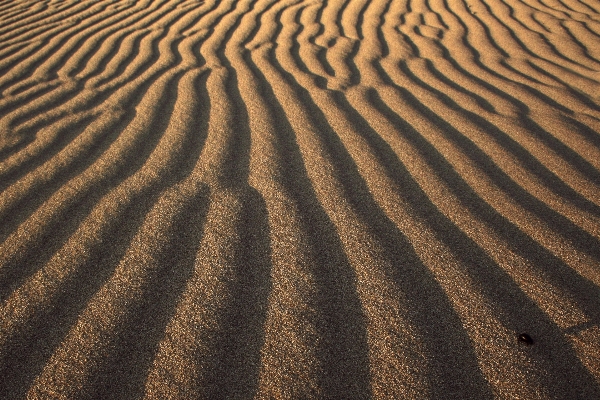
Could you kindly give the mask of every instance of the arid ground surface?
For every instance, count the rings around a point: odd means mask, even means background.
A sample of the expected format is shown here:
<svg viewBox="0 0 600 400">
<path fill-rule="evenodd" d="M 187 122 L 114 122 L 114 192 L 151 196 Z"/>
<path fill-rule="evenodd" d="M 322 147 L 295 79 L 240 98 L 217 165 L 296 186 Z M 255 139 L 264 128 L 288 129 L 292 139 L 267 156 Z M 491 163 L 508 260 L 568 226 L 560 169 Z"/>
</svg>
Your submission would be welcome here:
<svg viewBox="0 0 600 400">
<path fill-rule="evenodd" d="M 0 398 L 46 399 L 338 398 L 343 399 L 600 399 L 600 1 L 585 0 L 0 0 Z M 533 343 L 518 339 L 525 332 Z"/>
</svg>

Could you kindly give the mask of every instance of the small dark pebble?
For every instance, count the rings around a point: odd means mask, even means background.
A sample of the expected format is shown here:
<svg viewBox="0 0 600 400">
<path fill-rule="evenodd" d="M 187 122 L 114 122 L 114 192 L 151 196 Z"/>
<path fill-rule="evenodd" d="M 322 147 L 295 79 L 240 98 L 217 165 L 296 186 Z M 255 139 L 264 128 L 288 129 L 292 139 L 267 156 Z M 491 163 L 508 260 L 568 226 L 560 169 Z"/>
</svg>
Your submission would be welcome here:
<svg viewBox="0 0 600 400">
<path fill-rule="evenodd" d="M 534 343 L 532 338 L 531 337 L 531 336 L 526 333 L 523 333 L 518 336 L 519 341 L 520 341 L 528 345 L 532 345 Z"/>
</svg>

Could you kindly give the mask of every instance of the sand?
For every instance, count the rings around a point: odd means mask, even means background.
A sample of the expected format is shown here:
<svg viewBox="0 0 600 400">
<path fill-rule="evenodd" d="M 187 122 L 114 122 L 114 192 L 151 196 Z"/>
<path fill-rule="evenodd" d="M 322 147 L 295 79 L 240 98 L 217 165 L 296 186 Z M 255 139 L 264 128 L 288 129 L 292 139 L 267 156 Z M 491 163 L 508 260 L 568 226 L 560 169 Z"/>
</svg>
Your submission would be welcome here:
<svg viewBox="0 0 600 400">
<path fill-rule="evenodd" d="M 310 399 L 600 399 L 600 2 L 589 0 L 0 0 L 0 397 L 8 399 L 244 399 Z"/>
</svg>

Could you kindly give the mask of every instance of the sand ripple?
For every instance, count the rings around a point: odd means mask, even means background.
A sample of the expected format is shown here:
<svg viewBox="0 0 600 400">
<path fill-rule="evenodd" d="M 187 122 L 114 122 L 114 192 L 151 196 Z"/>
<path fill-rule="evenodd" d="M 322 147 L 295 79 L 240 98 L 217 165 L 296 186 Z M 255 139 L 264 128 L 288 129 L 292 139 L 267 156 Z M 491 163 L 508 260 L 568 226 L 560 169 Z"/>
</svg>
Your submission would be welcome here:
<svg viewBox="0 0 600 400">
<path fill-rule="evenodd" d="M 83 0 L 0 0 L 0 392 L 3 398 L 207 398 L 451 398 L 600 399 L 600 4 L 591 0 Z M 532 336 L 533 345 L 518 340 L 521 332 Z"/>
</svg>

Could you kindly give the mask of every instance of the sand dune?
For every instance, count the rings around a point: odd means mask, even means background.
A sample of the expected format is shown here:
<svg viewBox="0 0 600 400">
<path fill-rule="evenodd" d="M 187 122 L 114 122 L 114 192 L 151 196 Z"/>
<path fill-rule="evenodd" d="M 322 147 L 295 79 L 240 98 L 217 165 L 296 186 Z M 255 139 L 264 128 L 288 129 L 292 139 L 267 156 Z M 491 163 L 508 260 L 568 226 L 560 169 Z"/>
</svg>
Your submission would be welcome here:
<svg viewBox="0 0 600 400">
<path fill-rule="evenodd" d="M 0 0 L 0 393 L 2 398 L 182 398 L 287 398 L 600 399 L 600 3 L 593 0 Z M 533 344 L 518 340 L 521 333 L 530 334 Z"/>
</svg>

